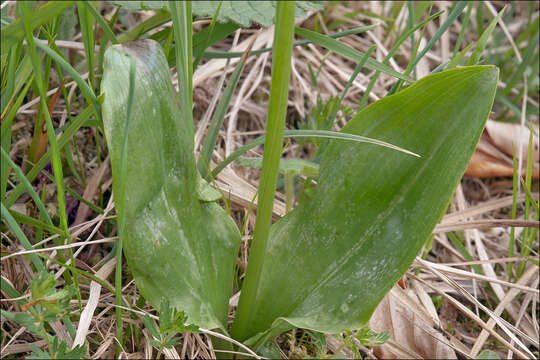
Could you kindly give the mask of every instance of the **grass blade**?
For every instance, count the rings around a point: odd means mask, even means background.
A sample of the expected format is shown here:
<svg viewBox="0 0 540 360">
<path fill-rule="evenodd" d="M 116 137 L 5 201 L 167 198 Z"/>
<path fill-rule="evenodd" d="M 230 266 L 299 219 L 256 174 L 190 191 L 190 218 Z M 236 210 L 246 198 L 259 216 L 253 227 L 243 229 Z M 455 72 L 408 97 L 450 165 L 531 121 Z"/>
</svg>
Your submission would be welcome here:
<svg viewBox="0 0 540 360">
<path fill-rule="evenodd" d="M 94 40 L 93 18 L 90 12 L 87 7 L 82 4 L 82 1 L 77 1 L 77 7 L 79 18 L 79 22 L 81 30 L 81 33 L 84 45 L 89 74 L 88 81 L 92 89 L 95 89 L 94 57 L 95 39 Z"/>
<path fill-rule="evenodd" d="M 17 238 L 26 250 L 33 250 L 32 246 L 28 239 L 4 204 L 4 202 L 0 203 L 1 209 L 1 216 L 7 223 Z M 36 254 L 30 254 L 30 259 L 38 272 L 45 271 L 45 267 Z"/>
<path fill-rule="evenodd" d="M 103 31 L 106 38 L 114 44 L 118 44 L 119 41 L 109 25 L 105 19 L 101 15 L 94 7 L 91 2 L 83 1 L 79 1 L 77 5 L 81 4 L 86 7 L 88 11 L 100 25 Z"/>
<path fill-rule="evenodd" d="M 119 44 L 125 42 L 134 40 L 138 38 L 142 35 L 155 28 L 165 23 L 171 19 L 171 15 L 166 11 L 156 11 L 155 15 L 137 25 L 128 31 L 118 37 Z"/>
<path fill-rule="evenodd" d="M 69 140 L 73 137 L 80 127 L 87 121 L 94 111 L 93 107 L 88 107 L 82 112 L 81 112 L 64 132 L 58 141 L 58 146 L 61 148 L 67 144 Z M 41 158 L 38 163 L 34 165 L 30 171 L 26 175 L 29 182 L 33 181 L 45 166 L 50 162 L 52 155 L 52 149 L 49 149 Z M 15 202 L 24 191 L 24 185 L 19 183 L 15 188 L 3 202 L 9 207 Z"/>
<path fill-rule="evenodd" d="M 93 106 L 98 119 L 101 119 L 101 109 L 98 101 L 93 90 L 92 90 L 81 76 L 61 55 L 57 53 L 48 46 L 35 37 L 33 42 L 36 46 L 42 50 L 55 61 L 67 72 L 70 74 L 79 87 L 81 91 L 86 98 Z"/>
<path fill-rule="evenodd" d="M 206 180 L 210 172 L 210 162 L 213 151 L 217 141 L 219 130 L 222 126 L 231 98 L 235 91 L 246 60 L 250 52 L 251 46 L 249 46 L 242 59 L 237 65 L 218 104 L 204 140 L 202 148 L 199 156 L 198 167 L 199 171 Z"/>
<path fill-rule="evenodd" d="M 366 52 L 356 66 L 347 83 L 339 99 L 331 116 L 328 129 L 331 129 L 336 120 L 338 110 L 339 111 L 341 104 L 347 93 L 350 87 L 356 78 L 358 74 L 364 66 L 366 62 L 370 57 L 371 53 L 376 49 L 376 45 L 372 45 Z M 327 145 L 328 141 L 323 141 L 318 145 L 317 152 L 317 156 L 321 154 L 325 149 Z"/>
<path fill-rule="evenodd" d="M 397 51 L 403 42 L 404 42 L 417 30 L 428 23 L 430 21 L 438 17 L 443 13 L 441 11 L 428 17 L 424 20 L 416 25 L 398 38 L 398 39 L 389 52 L 382 62 L 387 65 L 390 59 Z M 370 94 L 373 87 L 381 72 L 377 71 L 371 78 L 366 90 L 363 95 L 359 105 L 357 109 L 362 109 L 367 103 Z"/>
<path fill-rule="evenodd" d="M 446 68 L 448 70 L 452 69 L 458 66 L 461 62 L 463 58 L 472 46 L 474 44 L 472 43 L 468 45 L 464 48 L 464 49 L 451 59 Z"/>
<path fill-rule="evenodd" d="M 354 61 L 359 62 L 365 54 L 352 48 L 351 47 L 325 35 L 302 28 L 295 28 L 295 33 L 327 49 L 335 52 L 345 57 Z M 366 63 L 366 67 L 374 70 L 378 70 L 389 75 L 408 82 L 415 82 L 407 76 L 403 75 L 386 65 L 377 61 L 373 58 L 369 58 Z"/>
<path fill-rule="evenodd" d="M 36 43 L 35 39 L 32 35 L 32 31 L 29 25 L 27 15 L 29 11 L 25 4 L 21 4 L 21 9 L 23 9 L 23 21 L 26 38 L 34 72 L 35 80 L 40 98 L 40 108 L 44 116 L 47 129 L 47 134 L 52 157 L 52 165 L 57 192 L 57 202 L 59 213 L 59 226 L 68 236 L 65 238 L 68 243 L 72 240 L 69 235 L 68 221 L 66 209 L 65 193 L 64 188 L 62 163 L 60 153 L 60 148 L 57 141 L 54 128 L 46 101 L 46 92 L 41 74 L 40 61 L 36 49 Z M 78 288 L 78 279 L 75 273 L 70 272 L 70 275 L 66 275 L 65 279 L 67 283 L 71 283 L 72 279 L 76 288 Z M 70 260 L 73 265 L 75 262 L 72 249 L 69 249 Z M 63 260 L 64 256 L 62 252 L 58 252 L 59 259 Z M 80 307 L 80 292 L 77 292 Z M 56 242 L 58 246 L 62 239 Z"/>
<path fill-rule="evenodd" d="M 340 38 L 346 36 L 358 34 L 372 29 L 378 26 L 376 23 L 375 25 L 371 25 L 343 31 L 327 35 L 328 36 L 334 39 Z M 233 52 L 211 51 L 205 51 L 203 57 L 206 58 L 232 58 L 239 57 L 243 56 L 243 52 Z M 294 42 L 293 45 L 294 47 L 299 46 L 303 46 L 314 42 L 310 40 L 300 40 Z M 261 49 L 252 51 L 250 55 L 256 55 L 272 51 L 272 48 L 265 48 Z M 194 48 L 195 53 L 197 53 L 196 48 Z M 232 29 L 231 33 L 234 31 Z"/>
<path fill-rule="evenodd" d="M 39 196 L 34 190 L 32 186 L 18 165 L 14 163 L 12 159 L 11 159 L 6 151 L 2 148 L 0 148 L 3 161 L 7 163 L 15 172 L 20 179 L 21 183 L 32 198 L 39 210 L 41 215 L 44 216 L 50 226 L 53 224 L 51 219 L 47 211 L 45 206 L 39 197 Z"/>
<path fill-rule="evenodd" d="M 35 47 L 35 42 L 31 32 L 30 26 L 26 17 L 27 10 L 26 8 L 23 17 L 26 38 L 28 42 L 35 76 L 35 81 L 37 85 L 40 96 L 41 111 L 45 117 L 47 128 L 47 133 L 51 149 L 53 170 L 55 177 L 55 181 L 57 188 L 57 198 L 59 210 L 60 226 L 67 234 L 68 232 L 68 228 L 64 192 L 62 167 L 58 144 L 56 138 L 54 129 L 46 101 L 46 92 L 44 88 L 41 76 L 39 59 Z"/>
<path fill-rule="evenodd" d="M 397 150 L 416 157 L 420 157 L 420 155 L 386 142 L 357 135 L 340 132 L 336 132 L 323 130 L 285 130 L 283 136 L 283 137 L 300 138 L 310 138 L 314 137 L 319 138 L 353 141 L 361 143 L 365 142 Z M 237 159 L 251 149 L 264 143 L 267 136 L 263 135 L 237 149 L 232 153 L 217 166 L 213 170 L 209 178 L 211 180 L 215 178 L 226 166 Z"/>
<path fill-rule="evenodd" d="M 210 24 L 208 27 L 208 33 L 205 37 L 204 41 L 204 45 L 202 49 L 196 56 L 196 58 L 193 64 L 193 72 L 196 69 L 203 55 L 205 49 L 210 45 L 216 22 L 222 3 L 222 0 L 220 0 L 212 19 Z"/>
<path fill-rule="evenodd" d="M 502 94 L 506 94 L 510 92 L 514 88 L 517 83 L 522 77 L 524 72 L 533 60 L 537 59 L 538 55 L 535 51 L 538 45 L 539 37 L 539 32 L 537 32 L 533 39 L 530 42 L 523 56 L 522 62 L 519 65 L 515 72 L 507 83 L 506 86 L 502 92 Z"/>
<path fill-rule="evenodd" d="M 37 11 L 29 13 L 26 20 L 31 31 L 39 26 L 48 22 L 74 3 L 74 1 L 50 1 L 38 9 Z M 25 31 L 22 17 L 9 24 L 9 25 L 2 27 L 1 36 L 1 53 L 4 54 L 8 52 L 16 43 L 22 41 L 25 36 Z"/>
<path fill-rule="evenodd" d="M 440 38 L 452 24 L 461 13 L 464 7 L 468 5 L 469 1 L 461 1 L 456 4 L 453 10 L 449 15 L 447 19 L 440 27 L 435 34 L 426 45 L 415 58 L 412 67 L 413 69 L 423 57 L 432 47 Z"/>
<path fill-rule="evenodd" d="M 16 221 L 22 224 L 29 225 L 41 230 L 45 230 L 53 234 L 57 234 L 63 237 L 69 236 L 63 230 L 49 223 L 46 223 L 42 221 L 15 211 L 10 211 L 11 215 L 13 216 Z"/>
<path fill-rule="evenodd" d="M 473 5 L 473 4 L 474 3 L 470 2 L 467 7 L 467 11 L 463 20 L 460 32 L 457 39 L 455 44 L 452 58 L 454 58 L 458 52 L 461 46 L 462 41 L 466 30 L 468 29 L 468 25 Z"/>
<path fill-rule="evenodd" d="M 26 95 L 34 79 L 34 75 L 31 75 L 28 80 L 23 90 L 19 94 L 16 101 L 14 102 L 12 107 L 8 111 L 8 112 L 4 118 L 3 116 L 0 130 L 1 138 L 1 148 L 7 151 L 11 146 L 12 124 L 18 109 L 26 97 Z M 3 200 L 7 189 L 7 182 L 9 174 L 9 168 L 7 162 L 3 162 L 0 164 L 1 168 L 0 173 L 1 174 L 0 197 Z"/>
<path fill-rule="evenodd" d="M 486 29 L 482 34 L 478 40 L 471 56 L 467 62 L 467 65 L 474 65 L 478 63 L 481 55 L 484 50 L 491 35 L 497 23 L 507 7 L 504 7 L 492 21 Z"/>
<path fill-rule="evenodd" d="M 449 15 L 447 19 L 440 27 L 435 34 L 426 45 L 414 59 L 411 63 L 409 63 L 408 69 L 404 75 L 408 76 L 418 63 L 423 57 L 433 46 L 448 29 L 459 15 L 460 15 L 465 6 L 470 2 L 468 1 L 461 1 L 456 4 L 454 9 Z M 386 95 L 393 95 L 400 87 L 402 83 L 400 79 L 390 90 Z"/>
</svg>

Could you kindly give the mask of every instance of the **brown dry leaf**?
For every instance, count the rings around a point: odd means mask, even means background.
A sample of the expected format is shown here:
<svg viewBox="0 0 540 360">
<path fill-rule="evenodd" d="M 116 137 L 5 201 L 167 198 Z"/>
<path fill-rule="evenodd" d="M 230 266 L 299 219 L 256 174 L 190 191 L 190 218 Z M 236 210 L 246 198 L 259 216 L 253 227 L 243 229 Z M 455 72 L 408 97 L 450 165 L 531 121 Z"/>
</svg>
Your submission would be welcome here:
<svg viewBox="0 0 540 360">
<path fill-rule="evenodd" d="M 455 359 L 456 355 L 453 349 L 447 345 L 449 341 L 435 328 L 436 322 L 421 305 L 418 300 L 414 298 L 398 286 L 394 287 L 383 299 L 376 309 L 369 323 L 371 329 L 377 333 L 388 329 L 390 337 L 389 341 L 383 345 L 373 348 L 374 354 L 379 358 L 391 359 L 402 358 L 433 358 Z"/>
<path fill-rule="evenodd" d="M 480 177 L 496 177 L 513 176 L 512 152 L 513 145 L 517 156 L 519 152 L 520 143 L 523 144 L 522 155 L 523 153 L 522 174 L 524 175 L 527 158 L 530 132 L 528 128 L 519 124 L 498 122 L 492 120 L 488 120 L 475 152 L 469 164 L 465 173 L 466 175 Z M 538 179 L 539 177 L 538 161 L 539 157 L 539 146 L 538 137 L 533 133 L 533 140 L 532 159 L 533 169 L 532 174 L 533 178 Z"/>
</svg>

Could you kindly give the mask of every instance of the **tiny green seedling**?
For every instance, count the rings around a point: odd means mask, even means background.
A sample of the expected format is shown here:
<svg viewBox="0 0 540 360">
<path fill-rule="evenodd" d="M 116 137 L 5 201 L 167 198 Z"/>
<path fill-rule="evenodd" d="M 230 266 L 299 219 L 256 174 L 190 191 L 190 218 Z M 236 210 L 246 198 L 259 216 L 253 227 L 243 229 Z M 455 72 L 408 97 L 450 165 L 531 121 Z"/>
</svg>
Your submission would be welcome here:
<svg viewBox="0 0 540 360">
<path fill-rule="evenodd" d="M 58 336 L 51 335 L 46 324 L 61 319 L 66 316 L 69 309 L 69 303 L 75 293 L 75 288 L 72 286 L 67 286 L 58 291 L 55 289 L 56 285 L 54 274 L 43 272 L 31 281 L 31 295 L 29 301 L 21 305 L 22 312 L 12 313 L 2 310 L 1 315 L 8 319 L 16 322 L 25 327 L 28 331 L 45 340 L 47 344 L 47 351 L 41 349 L 32 344 L 32 353 L 29 358 L 44 359 L 58 358 L 81 359 L 86 356 L 86 347 L 79 345 L 71 349 L 68 346 L 66 340 L 59 341 Z"/>
<path fill-rule="evenodd" d="M 164 349 L 172 348 L 180 342 L 180 338 L 177 334 L 184 332 L 198 332 L 198 327 L 194 325 L 186 325 L 187 319 L 183 312 L 177 310 L 171 306 L 166 298 L 161 301 L 159 313 L 159 326 L 157 326 L 154 320 L 148 315 L 144 315 L 142 318 L 143 324 L 153 338 L 151 340 L 151 345 L 159 350 L 158 351 L 156 358 L 159 359 Z"/>
</svg>

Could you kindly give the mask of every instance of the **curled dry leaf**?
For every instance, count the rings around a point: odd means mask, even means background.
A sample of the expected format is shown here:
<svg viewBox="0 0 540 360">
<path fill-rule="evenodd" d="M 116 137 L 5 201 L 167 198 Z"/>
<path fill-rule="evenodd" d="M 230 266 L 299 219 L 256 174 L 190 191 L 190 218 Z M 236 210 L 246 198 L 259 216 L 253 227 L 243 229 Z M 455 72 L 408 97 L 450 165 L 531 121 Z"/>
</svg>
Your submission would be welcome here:
<svg viewBox="0 0 540 360">
<path fill-rule="evenodd" d="M 465 173 L 466 175 L 480 177 L 490 177 L 513 176 L 513 145 L 517 156 L 519 152 L 520 143 L 523 144 L 522 155 L 523 160 L 522 167 L 522 175 L 524 175 L 526 165 L 530 132 L 528 128 L 519 124 L 498 122 L 492 120 L 488 120 L 475 152 L 469 164 Z M 534 135 L 539 130 L 533 131 L 533 138 L 532 159 L 533 169 L 532 174 L 533 178 L 538 179 L 539 175 L 538 163 L 539 155 L 539 142 L 538 137 Z"/>
<path fill-rule="evenodd" d="M 417 300 L 415 295 L 411 296 L 398 286 L 394 286 L 379 304 L 369 322 L 371 329 L 376 332 L 389 331 L 390 339 L 384 345 L 372 348 L 377 358 L 391 359 L 402 358 L 410 358 L 455 359 L 456 355 L 453 349 L 447 345 L 449 342 L 442 333 L 435 329 L 436 322 L 428 313 Z"/>
</svg>

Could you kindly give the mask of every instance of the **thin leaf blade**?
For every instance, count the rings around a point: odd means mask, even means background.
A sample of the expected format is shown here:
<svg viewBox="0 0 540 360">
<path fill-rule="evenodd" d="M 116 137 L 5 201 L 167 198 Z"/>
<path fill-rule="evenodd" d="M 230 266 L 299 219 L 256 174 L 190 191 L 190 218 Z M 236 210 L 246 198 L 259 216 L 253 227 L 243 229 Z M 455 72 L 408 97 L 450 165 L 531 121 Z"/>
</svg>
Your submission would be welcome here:
<svg viewBox="0 0 540 360">
<path fill-rule="evenodd" d="M 339 54 L 347 58 L 357 62 L 361 61 L 365 54 L 355 49 L 328 36 L 302 28 L 295 27 L 295 33 L 315 43 Z M 409 78 L 409 77 L 399 73 L 387 65 L 377 61 L 372 58 L 368 58 L 366 64 L 368 68 L 379 71 L 405 81 L 413 82 L 415 81 Z"/>
</svg>

